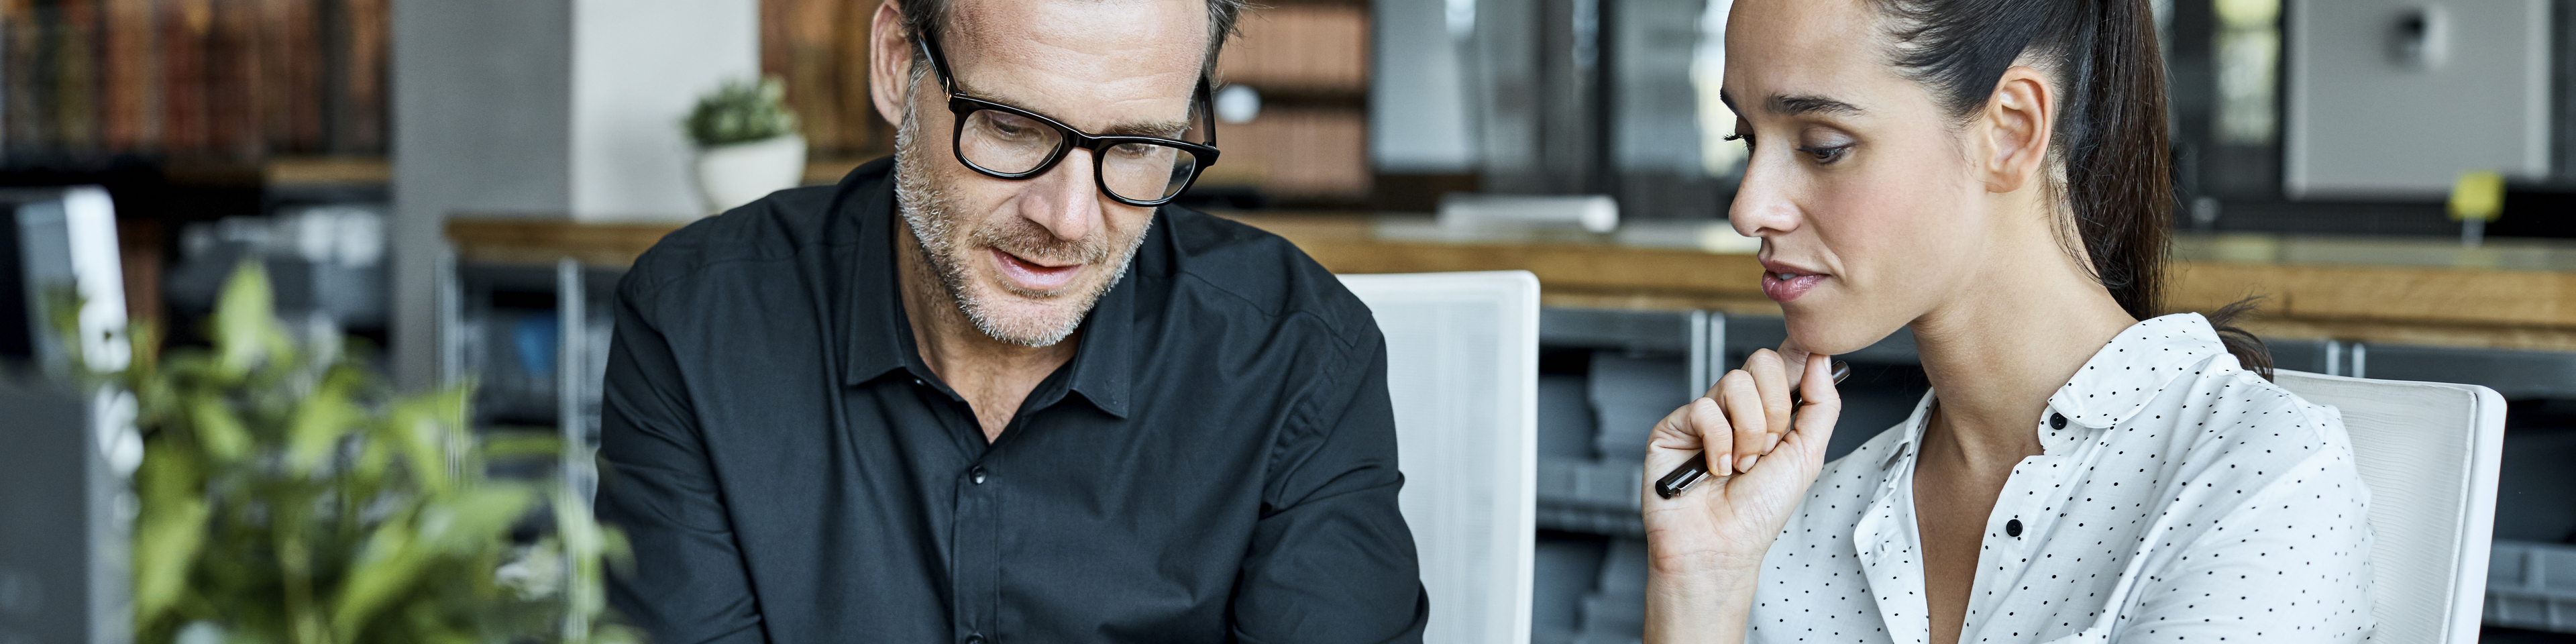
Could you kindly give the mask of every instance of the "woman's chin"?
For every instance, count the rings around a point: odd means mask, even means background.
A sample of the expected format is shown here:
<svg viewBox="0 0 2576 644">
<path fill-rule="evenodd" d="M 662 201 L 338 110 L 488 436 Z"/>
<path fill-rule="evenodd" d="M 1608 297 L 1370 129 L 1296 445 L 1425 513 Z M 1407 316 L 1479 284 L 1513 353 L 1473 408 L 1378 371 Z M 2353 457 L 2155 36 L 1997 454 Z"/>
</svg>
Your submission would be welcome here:
<svg viewBox="0 0 2576 644">
<path fill-rule="evenodd" d="M 1839 355 L 1853 352 L 1867 347 L 1891 335 L 1897 327 L 1881 328 L 1857 324 L 1852 321 L 1828 321 L 1813 315 L 1798 315 L 1793 313 L 1785 316 L 1789 342 L 1792 347 L 1813 353 Z"/>
</svg>

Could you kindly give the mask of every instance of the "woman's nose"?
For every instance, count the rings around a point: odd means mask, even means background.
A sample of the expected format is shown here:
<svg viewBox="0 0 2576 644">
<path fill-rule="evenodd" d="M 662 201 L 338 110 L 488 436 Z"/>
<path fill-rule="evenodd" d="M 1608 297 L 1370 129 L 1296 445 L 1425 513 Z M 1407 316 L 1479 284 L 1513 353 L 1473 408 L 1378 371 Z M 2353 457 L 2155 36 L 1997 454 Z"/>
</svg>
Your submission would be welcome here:
<svg viewBox="0 0 2576 644">
<path fill-rule="evenodd" d="M 1730 222 L 1739 234 L 1749 237 L 1762 237 L 1787 233 L 1795 230 L 1802 221 L 1794 201 L 1790 198 L 1793 187 L 1787 177 L 1775 167 L 1776 163 L 1765 163 L 1757 153 L 1747 164 L 1743 179 L 1729 209 Z"/>
</svg>

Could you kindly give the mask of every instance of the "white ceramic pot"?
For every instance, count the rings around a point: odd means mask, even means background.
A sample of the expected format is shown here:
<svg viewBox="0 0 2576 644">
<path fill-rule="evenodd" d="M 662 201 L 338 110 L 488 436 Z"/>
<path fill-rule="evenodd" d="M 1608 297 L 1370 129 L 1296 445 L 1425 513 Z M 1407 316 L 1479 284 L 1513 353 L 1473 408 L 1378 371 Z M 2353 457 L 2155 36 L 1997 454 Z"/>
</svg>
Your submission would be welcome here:
<svg viewBox="0 0 2576 644">
<path fill-rule="evenodd" d="M 800 135 L 791 134 L 762 140 L 700 148 L 694 164 L 694 175 L 699 192 L 710 214 L 719 213 L 754 201 L 776 191 L 798 186 L 803 179 L 807 149 L 806 140 Z"/>
</svg>

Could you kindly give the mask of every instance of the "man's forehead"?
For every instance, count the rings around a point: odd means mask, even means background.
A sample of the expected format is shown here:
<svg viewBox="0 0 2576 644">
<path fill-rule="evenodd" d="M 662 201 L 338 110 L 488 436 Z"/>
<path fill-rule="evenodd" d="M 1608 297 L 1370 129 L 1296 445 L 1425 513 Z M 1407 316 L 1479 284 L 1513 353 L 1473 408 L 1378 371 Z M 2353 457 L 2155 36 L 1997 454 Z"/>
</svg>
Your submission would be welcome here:
<svg viewBox="0 0 2576 644">
<path fill-rule="evenodd" d="M 1040 111 L 1083 128 L 1147 121 L 1184 119 L 1204 61 L 1208 33 L 1207 0 L 957 0 L 950 6 L 947 28 L 941 38 L 961 87 L 985 98 Z"/>
</svg>

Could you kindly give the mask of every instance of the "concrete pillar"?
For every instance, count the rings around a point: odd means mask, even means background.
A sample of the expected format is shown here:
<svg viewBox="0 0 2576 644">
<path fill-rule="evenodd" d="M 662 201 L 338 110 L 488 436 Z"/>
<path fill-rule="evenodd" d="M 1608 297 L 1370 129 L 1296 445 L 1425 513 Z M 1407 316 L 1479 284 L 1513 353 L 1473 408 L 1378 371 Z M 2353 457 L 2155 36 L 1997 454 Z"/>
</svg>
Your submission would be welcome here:
<svg viewBox="0 0 2576 644">
<path fill-rule="evenodd" d="M 435 305 L 444 220 L 452 214 L 557 217 L 585 220 L 687 219 L 702 214 L 687 172 L 691 151 L 679 124 L 696 97 L 724 81 L 758 75 L 758 0 L 395 0 L 392 19 L 393 141 L 393 355 L 397 381 L 408 389 L 433 385 L 436 375 Z"/>
</svg>

